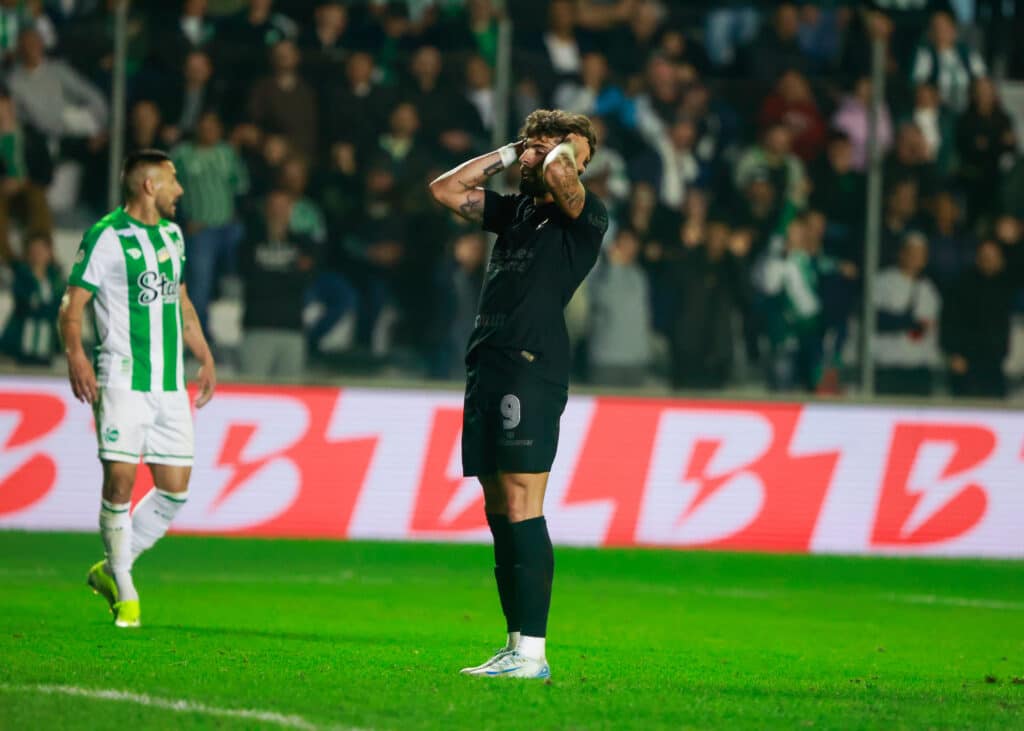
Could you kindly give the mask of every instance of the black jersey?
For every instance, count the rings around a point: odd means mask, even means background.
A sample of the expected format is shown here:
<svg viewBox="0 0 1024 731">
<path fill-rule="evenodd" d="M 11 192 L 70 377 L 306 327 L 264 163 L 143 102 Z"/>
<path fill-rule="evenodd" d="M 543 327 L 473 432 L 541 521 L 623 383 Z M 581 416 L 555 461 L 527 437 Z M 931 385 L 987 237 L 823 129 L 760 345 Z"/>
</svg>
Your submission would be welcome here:
<svg viewBox="0 0 1024 731">
<path fill-rule="evenodd" d="M 575 220 L 567 215 L 554 203 L 536 205 L 532 197 L 524 194 L 501 195 L 489 190 L 485 194 L 483 228 L 498 235 L 488 265 L 474 328 L 467 349 L 467 361 L 481 346 L 524 354 L 538 373 L 548 380 L 568 384 L 570 348 L 563 310 L 575 291 L 595 264 L 608 223 L 607 210 L 598 197 L 588 191 L 583 210 Z"/>
</svg>

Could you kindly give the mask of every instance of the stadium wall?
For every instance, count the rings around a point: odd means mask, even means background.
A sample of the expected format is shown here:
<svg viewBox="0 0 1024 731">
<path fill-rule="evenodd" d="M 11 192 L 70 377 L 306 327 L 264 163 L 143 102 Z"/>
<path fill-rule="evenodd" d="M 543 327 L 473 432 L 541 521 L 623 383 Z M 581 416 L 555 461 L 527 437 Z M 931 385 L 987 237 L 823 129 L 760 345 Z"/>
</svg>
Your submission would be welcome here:
<svg viewBox="0 0 1024 731">
<path fill-rule="evenodd" d="M 546 512 L 554 540 L 560 544 L 692 548 L 823 553 L 1024 557 L 1024 413 L 1009 411 L 785 403 L 726 402 L 579 396 L 570 399 L 563 419 L 559 455 L 550 480 Z M 197 448 L 190 500 L 175 523 L 178 531 L 204 534 L 444 541 L 483 541 L 489 539 L 478 486 L 460 476 L 461 395 L 455 392 L 313 387 L 254 387 L 225 385 L 196 418 Z M 91 410 L 73 399 L 65 380 L 0 377 L 0 529 L 93 531 L 96 526 L 100 473 Z M 150 486 L 148 472 L 141 470 L 136 499 Z"/>
</svg>

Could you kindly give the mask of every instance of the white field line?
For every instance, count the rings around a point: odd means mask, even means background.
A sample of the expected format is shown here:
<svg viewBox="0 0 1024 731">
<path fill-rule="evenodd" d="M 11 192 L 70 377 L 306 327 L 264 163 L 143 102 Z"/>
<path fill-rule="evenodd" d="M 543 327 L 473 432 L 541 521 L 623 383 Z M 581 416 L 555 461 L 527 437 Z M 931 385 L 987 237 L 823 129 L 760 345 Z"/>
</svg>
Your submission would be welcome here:
<svg viewBox="0 0 1024 731">
<path fill-rule="evenodd" d="M 914 594 L 886 594 L 882 598 L 901 603 L 963 607 L 1019 611 L 1024 610 L 1024 602 L 1020 602 L 990 599 L 934 595 L 926 594 L 922 595 Z"/>
<path fill-rule="evenodd" d="M 25 569 L 0 567 L 0 577 L 29 577 L 52 576 L 56 576 L 57 572 L 53 569 L 40 567 L 36 568 L 23 568 Z"/>
<path fill-rule="evenodd" d="M 0 684 L 0 692 L 27 693 L 80 697 L 97 700 L 120 702 L 162 709 L 178 713 L 185 713 L 255 721 L 267 724 L 303 731 L 316 731 L 322 727 L 298 715 L 286 714 L 263 710 L 222 708 L 184 699 L 169 699 L 114 689 L 95 689 L 64 685 L 22 685 Z M 347 731 L 359 731 L 350 727 Z M 335 729 L 340 727 L 329 727 Z"/>
<path fill-rule="evenodd" d="M 397 583 L 392 577 L 358 575 L 350 569 L 336 573 L 314 574 L 289 574 L 270 576 L 263 574 L 252 574 L 155 572 L 152 577 L 165 581 L 176 582 L 238 584 L 344 585 L 348 584 L 391 585 Z M 1024 602 L 995 599 L 928 594 L 885 593 L 873 596 L 878 599 L 895 603 L 1018 611 L 1024 611 Z M 683 587 L 667 585 L 637 585 L 630 587 L 631 591 L 682 596 L 689 593 L 710 596 L 750 600 L 778 599 L 787 596 L 790 592 L 768 589 L 757 589 L 733 586 L 707 586 Z M 57 576 L 57 571 L 48 568 L 26 569 L 0 568 L 0 577 L 31 577 Z M 405 578 L 402 583 L 431 584 L 436 583 L 428 579 Z"/>
<path fill-rule="evenodd" d="M 269 577 L 265 575 L 157 573 L 157 578 L 165 580 L 200 581 L 205 583 L 304 584 L 337 585 L 352 583 L 386 585 L 395 583 L 394 579 L 387 577 L 360 576 L 350 570 L 335 574 L 311 575 L 297 574 Z M 1024 602 L 943 595 L 886 593 L 874 595 L 874 598 L 897 603 L 946 606 L 1017 611 L 1024 611 Z M 630 589 L 648 593 L 667 594 L 680 596 L 690 593 L 702 595 L 749 600 L 779 599 L 791 594 L 785 591 L 731 586 L 705 586 L 687 587 L 647 585 L 642 587 L 634 586 Z M 428 584 L 434 581 L 407 579 L 406 582 Z"/>
</svg>

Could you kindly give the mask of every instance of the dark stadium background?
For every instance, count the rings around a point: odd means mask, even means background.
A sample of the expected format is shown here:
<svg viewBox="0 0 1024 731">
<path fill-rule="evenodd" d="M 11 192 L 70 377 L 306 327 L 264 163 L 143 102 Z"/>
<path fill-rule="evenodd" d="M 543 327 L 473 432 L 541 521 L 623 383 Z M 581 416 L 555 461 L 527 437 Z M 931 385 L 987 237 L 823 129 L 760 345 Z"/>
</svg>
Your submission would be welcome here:
<svg viewBox="0 0 1024 731">
<path fill-rule="evenodd" d="M 586 183 L 612 210 L 607 257 L 566 312 L 574 342 L 576 384 L 650 390 L 718 391 L 995 397 L 1012 394 L 1024 369 L 1020 330 L 1022 176 L 1015 122 L 1021 111 L 1020 7 L 1008 2 L 606 2 L 587 0 L 492 2 L 132 2 L 125 17 L 124 120 L 118 116 L 115 54 L 116 2 L 13 2 L 0 6 L 7 95 L 0 242 L 5 355 L 15 365 L 59 364 L 57 337 L 47 329 L 54 300 L 33 306 L 24 285 L 25 238 L 40 232 L 55 240 L 53 284 L 59 289 L 81 230 L 117 202 L 109 162 L 138 147 L 157 146 L 174 154 L 187 193 L 178 213 L 190 241 L 189 288 L 216 345 L 222 377 L 324 381 L 349 376 L 460 380 L 463 347 L 486 262 L 486 240 L 430 201 L 424 183 L 453 164 L 512 139 L 524 115 L 536 107 L 566 106 L 596 118 L 603 138 Z M 260 238 L 267 195 L 285 190 L 293 237 L 313 255 L 315 268 L 283 279 L 284 292 L 262 309 L 265 273 L 248 266 L 247 247 Z M 246 371 L 246 330 L 274 330 L 268 311 L 305 312 L 305 366 L 298 372 Z M 866 277 L 896 268 L 906 241 L 928 250 L 918 288 L 935 294 L 938 314 L 927 319 L 892 305 L 871 313 L 865 344 L 864 299 L 883 304 L 901 277 Z M 881 109 L 877 246 L 868 205 L 868 102 L 874 37 L 884 37 L 884 105 Z M 936 13 L 951 13 L 951 67 L 934 72 Z M 802 271 L 782 290 L 765 271 Z M 616 233 L 628 229 L 623 247 L 637 254 L 613 255 Z M 975 270 L 978 246 L 992 263 L 984 276 Z M 41 41 L 45 62 L 25 60 Z M 499 185 L 514 187 L 515 170 Z"/>
</svg>

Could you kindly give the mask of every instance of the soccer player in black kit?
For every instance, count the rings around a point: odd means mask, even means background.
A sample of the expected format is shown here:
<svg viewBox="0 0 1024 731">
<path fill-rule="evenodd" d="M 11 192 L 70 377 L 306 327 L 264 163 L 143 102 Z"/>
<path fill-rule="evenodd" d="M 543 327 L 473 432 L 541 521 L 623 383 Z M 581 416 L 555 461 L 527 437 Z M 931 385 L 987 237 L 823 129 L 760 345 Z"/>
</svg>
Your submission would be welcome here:
<svg viewBox="0 0 1024 731">
<path fill-rule="evenodd" d="M 546 678 L 551 675 L 544 648 L 554 566 L 552 547 L 543 512 L 543 500 L 558 441 L 559 421 L 567 401 L 570 347 L 563 309 L 596 261 L 608 222 L 606 206 L 578 180 L 597 144 L 588 117 L 557 110 L 536 110 L 527 117 L 517 141 L 461 164 L 433 181 L 429 187 L 436 201 L 498 235 L 488 265 L 476 320 L 466 353 L 467 376 L 462 433 L 463 474 L 477 477 L 483 487 L 486 517 L 494 539 L 495 577 L 507 628 L 507 644 L 484 664 L 461 670 L 465 674 L 489 677 Z M 489 177 L 518 162 L 521 173 L 520 194 L 504 196 L 482 187 Z"/>
</svg>

